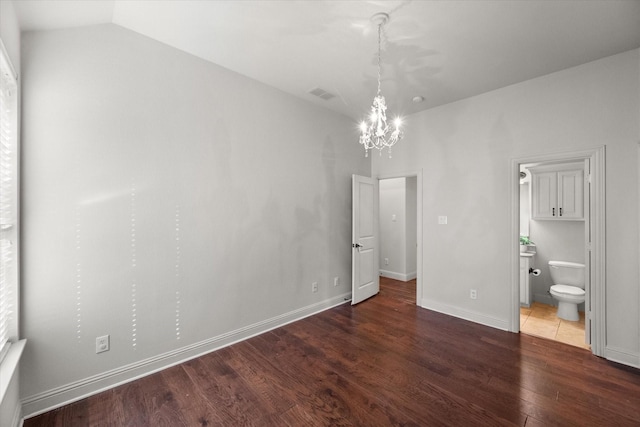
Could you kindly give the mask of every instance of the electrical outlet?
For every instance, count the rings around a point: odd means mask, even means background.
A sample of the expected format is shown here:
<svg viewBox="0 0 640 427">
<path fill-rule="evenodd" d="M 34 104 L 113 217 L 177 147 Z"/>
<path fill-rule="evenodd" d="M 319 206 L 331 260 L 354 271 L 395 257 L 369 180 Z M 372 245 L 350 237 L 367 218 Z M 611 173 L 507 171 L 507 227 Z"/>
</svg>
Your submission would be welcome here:
<svg viewBox="0 0 640 427">
<path fill-rule="evenodd" d="M 470 292 L 470 298 L 474 300 L 477 299 L 477 290 L 473 289 L 471 289 Z"/>
<path fill-rule="evenodd" d="M 104 335 L 106 336 L 101 336 L 96 338 L 96 354 L 102 353 L 110 350 L 110 342 L 109 335 Z"/>
<path fill-rule="evenodd" d="M 335 278 L 334 276 L 334 287 L 339 286 L 340 284 L 340 278 L 336 276 Z"/>
<path fill-rule="evenodd" d="M 312 285 L 312 292 L 314 293 L 318 292 L 318 282 L 313 282 Z"/>
</svg>

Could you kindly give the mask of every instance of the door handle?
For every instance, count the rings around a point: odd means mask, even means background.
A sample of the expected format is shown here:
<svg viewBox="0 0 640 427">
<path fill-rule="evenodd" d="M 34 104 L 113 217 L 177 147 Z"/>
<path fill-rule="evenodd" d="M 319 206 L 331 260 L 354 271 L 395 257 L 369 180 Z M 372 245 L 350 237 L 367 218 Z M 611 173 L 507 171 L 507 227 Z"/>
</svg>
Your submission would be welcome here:
<svg viewBox="0 0 640 427">
<path fill-rule="evenodd" d="M 559 208 L 559 216 L 562 216 L 562 208 Z"/>
<path fill-rule="evenodd" d="M 359 244 L 359 243 L 356 243 L 352 244 L 353 249 L 354 248 L 358 248 L 358 249 L 364 246 L 362 245 Z"/>
</svg>

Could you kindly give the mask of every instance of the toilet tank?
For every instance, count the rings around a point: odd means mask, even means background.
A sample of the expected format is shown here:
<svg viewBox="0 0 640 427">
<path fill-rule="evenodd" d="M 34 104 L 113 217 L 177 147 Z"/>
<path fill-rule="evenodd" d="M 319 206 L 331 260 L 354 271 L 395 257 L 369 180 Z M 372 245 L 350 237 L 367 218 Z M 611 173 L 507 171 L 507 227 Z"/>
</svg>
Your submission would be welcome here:
<svg viewBox="0 0 640 427">
<path fill-rule="evenodd" d="M 560 261 L 549 261 L 548 263 L 553 284 L 560 284 L 579 287 L 584 290 L 585 286 L 585 265 L 579 263 Z"/>
</svg>

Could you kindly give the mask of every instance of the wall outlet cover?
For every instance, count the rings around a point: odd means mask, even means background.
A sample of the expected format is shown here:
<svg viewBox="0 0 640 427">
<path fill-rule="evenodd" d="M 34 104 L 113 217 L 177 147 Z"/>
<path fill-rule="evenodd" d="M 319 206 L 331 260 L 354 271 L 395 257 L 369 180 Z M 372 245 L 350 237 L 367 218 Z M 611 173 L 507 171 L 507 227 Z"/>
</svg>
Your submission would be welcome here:
<svg viewBox="0 0 640 427">
<path fill-rule="evenodd" d="M 109 335 L 104 335 L 106 336 L 101 336 L 96 338 L 96 354 L 98 354 L 104 352 L 109 351 L 110 347 L 110 342 Z"/>
</svg>

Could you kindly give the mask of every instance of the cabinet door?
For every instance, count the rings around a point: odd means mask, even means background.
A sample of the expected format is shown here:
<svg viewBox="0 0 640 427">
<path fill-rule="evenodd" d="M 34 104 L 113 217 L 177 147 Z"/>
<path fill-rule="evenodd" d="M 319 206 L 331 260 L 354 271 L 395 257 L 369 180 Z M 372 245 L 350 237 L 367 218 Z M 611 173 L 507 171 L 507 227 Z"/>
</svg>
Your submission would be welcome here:
<svg viewBox="0 0 640 427">
<path fill-rule="evenodd" d="M 558 206 L 559 208 L 557 214 L 560 219 L 584 219 L 584 212 L 583 191 L 584 185 L 583 170 L 572 170 L 570 171 L 562 171 L 558 172 L 558 187 L 559 191 L 558 198 L 559 201 Z"/>
<path fill-rule="evenodd" d="M 528 307 L 531 305 L 531 299 L 529 271 L 530 265 L 529 258 L 524 257 L 520 256 L 520 301 L 521 305 Z"/>
<path fill-rule="evenodd" d="M 540 172 L 532 175 L 533 180 L 532 189 L 532 215 L 533 219 L 553 219 L 558 215 L 557 204 L 557 172 Z"/>
<path fill-rule="evenodd" d="M 520 259 L 520 305 L 527 305 L 527 290 L 526 281 L 527 277 L 526 264 L 522 257 Z"/>
</svg>

